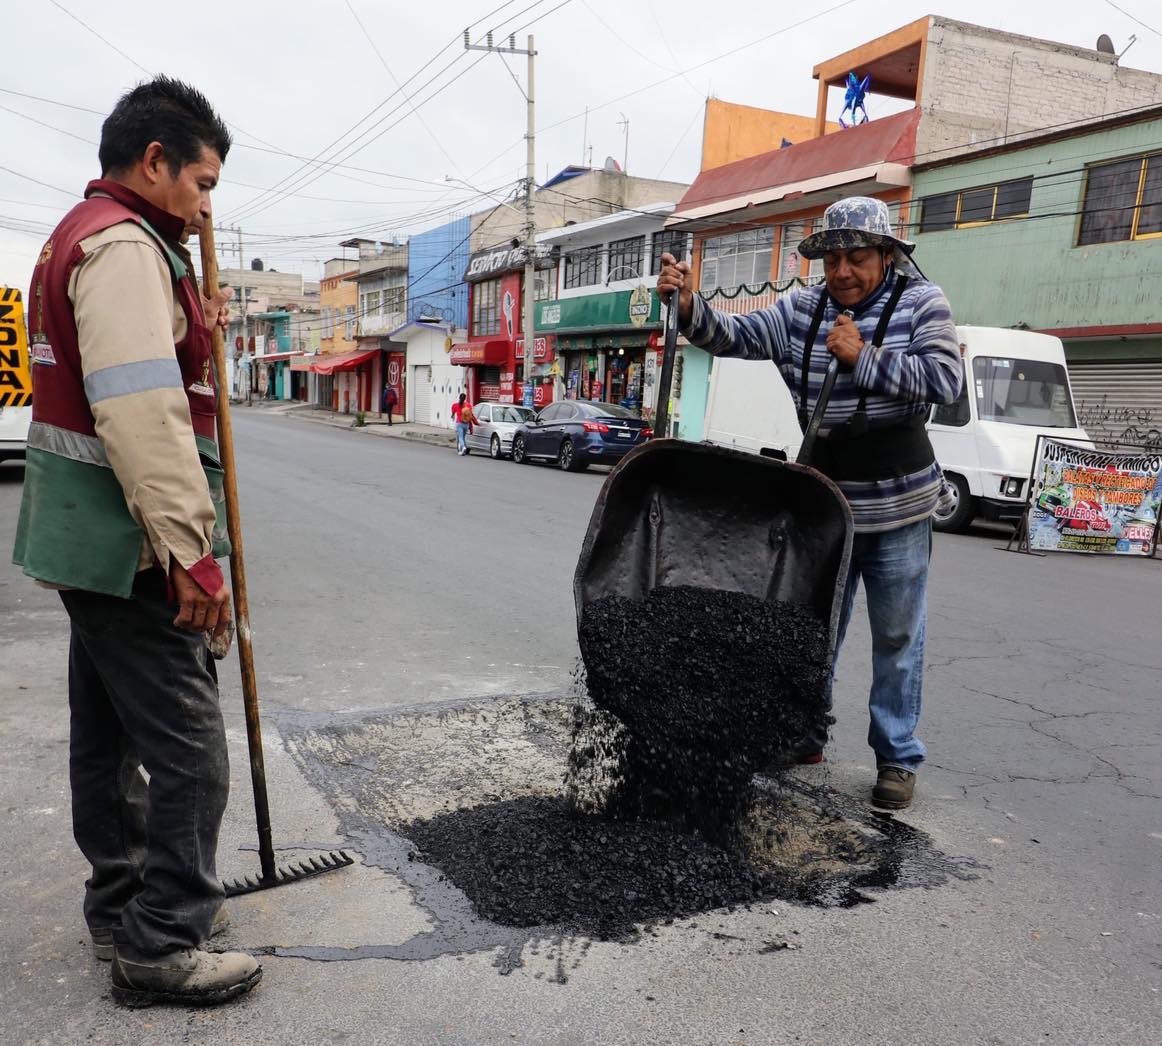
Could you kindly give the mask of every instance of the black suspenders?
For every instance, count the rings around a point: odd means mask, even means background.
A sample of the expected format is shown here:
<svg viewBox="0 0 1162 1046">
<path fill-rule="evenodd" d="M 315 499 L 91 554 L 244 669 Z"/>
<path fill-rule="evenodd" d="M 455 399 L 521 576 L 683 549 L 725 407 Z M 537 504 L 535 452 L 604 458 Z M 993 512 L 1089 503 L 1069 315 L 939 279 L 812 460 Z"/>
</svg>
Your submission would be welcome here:
<svg viewBox="0 0 1162 1046">
<path fill-rule="evenodd" d="M 800 380 L 800 390 L 798 415 L 801 429 L 806 430 L 809 414 L 807 408 L 810 361 L 813 347 L 822 323 L 830 295 L 824 288 L 814 313 L 806 338 L 803 351 Z M 897 275 L 895 283 L 881 315 L 871 342 L 877 348 L 882 345 L 893 313 L 909 281 L 907 277 Z M 867 430 L 866 408 L 866 392 L 862 392 L 853 420 L 856 433 Z"/>
</svg>

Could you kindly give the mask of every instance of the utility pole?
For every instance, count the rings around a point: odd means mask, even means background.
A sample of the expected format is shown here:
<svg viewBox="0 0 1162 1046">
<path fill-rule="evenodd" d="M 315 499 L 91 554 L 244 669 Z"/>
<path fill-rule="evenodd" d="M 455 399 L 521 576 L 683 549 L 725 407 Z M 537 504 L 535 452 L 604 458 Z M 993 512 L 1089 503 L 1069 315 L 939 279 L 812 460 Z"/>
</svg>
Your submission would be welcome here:
<svg viewBox="0 0 1162 1046">
<path fill-rule="evenodd" d="M 628 174 L 628 154 L 629 132 L 630 121 L 623 113 L 619 113 L 621 118 L 618 122 L 623 127 L 624 133 L 624 141 L 623 164 L 622 170 L 624 174 Z"/>
<path fill-rule="evenodd" d="M 527 101 L 527 128 L 526 135 L 527 149 L 524 241 L 526 253 L 524 280 L 524 317 L 522 326 L 524 337 L 524 350 L 522 403 L 529 408 L 534 406 L 532 376 L 535 354 L 535 268 L 536 264 L 535 173 L 535 88 L 534 65 L 535 55 L 534 36 L 528 35 L 526 49 L 517 49 L 515 35 L 509 35 L 507 46 L 495 45 L 492 32 L 487 33 L 483 44 L 471 44 L 468 30 L 464 31 L 464 45 L 466 50 L 487 51 L 499 54 L 523 54 L 527 56 L 527 91 L 522 91 Z"/>
<path fill-rule="evenodd" d="M 244 362 L 248 359 L 248 326 L 246 301 L 247 297 L 242 232 L 241 227 L 232 227 L 216 226 L 216 231 L 234 235 L 237 239 L 238 262 L 240 275 L 239 301 L 238 305 L 241 325 L 242 339 L 241 357 Z M 251 372 L 249 367 L 243 366 L 243 370 L 246 375 L 246 397 L 249 405 L 251 396 Z"/>
</svg>

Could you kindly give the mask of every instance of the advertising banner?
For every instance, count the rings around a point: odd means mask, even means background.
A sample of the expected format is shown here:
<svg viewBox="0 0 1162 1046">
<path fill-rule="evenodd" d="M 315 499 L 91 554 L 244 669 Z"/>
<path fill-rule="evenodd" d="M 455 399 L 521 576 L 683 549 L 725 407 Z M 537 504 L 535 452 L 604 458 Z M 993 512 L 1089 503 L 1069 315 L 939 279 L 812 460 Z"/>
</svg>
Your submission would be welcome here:
<svg viewBox="0 0 1162 1046">
<path fill-rule="evenodd" d="M 1153 552 L 1160 503 L 1162 499 L 1162 455 L 1147 453 L 1117 453 L 1092 450 L 1041 437 L 1034 463 L 1027 527 L 1029 550 L 1148 556 Z"/>
</svg>

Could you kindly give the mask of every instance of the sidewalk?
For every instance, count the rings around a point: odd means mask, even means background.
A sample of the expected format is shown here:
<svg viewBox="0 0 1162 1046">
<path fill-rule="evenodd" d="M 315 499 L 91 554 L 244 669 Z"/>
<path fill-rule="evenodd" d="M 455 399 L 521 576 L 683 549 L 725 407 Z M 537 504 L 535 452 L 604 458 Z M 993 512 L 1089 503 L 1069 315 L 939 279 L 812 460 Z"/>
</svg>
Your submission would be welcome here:
<svg viewBox="0 0 1162 1046">
<path fill-rule="evenodd" d="M 398 421 L 389 426 L 384 418 L 368 415 L 363 426 L 355 425 L 355 416 L 321 409 L 312 405 L 290 402 L 255 401 L 250 407 L 240 403 L 233 405 L 236 410 L 258 410 L 291 418 L 387 438 L 407 439 L 450 448 L 455 448 L 455 433 L 451 430 L 438 427 Z"/>
</svg>

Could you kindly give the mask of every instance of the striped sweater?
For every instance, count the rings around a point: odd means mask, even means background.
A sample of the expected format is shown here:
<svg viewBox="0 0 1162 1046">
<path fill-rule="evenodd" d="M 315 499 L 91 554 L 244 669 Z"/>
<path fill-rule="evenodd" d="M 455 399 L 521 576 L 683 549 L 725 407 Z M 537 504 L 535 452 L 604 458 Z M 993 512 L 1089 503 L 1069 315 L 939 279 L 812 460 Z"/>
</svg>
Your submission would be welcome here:
<svg viewBox="0 0 1162 1046">
<path fill-rule="evenodd" d="M 930 403 L 952 403 L 960 392 L 963 371 L 950 306 L 942 291 L 929 281 L 910 281 L 893 312 L 881 348 L 870 343 L 897 276 L 891 269 L 887 277 L 871 295 L 852 310 L 865 344 L 854 370 L 841 369 L 820 430 L 824 434 L 847 420 L 855 412 L 861 394 L 866 393 L 866 410 L 871 423 L 905 419 L 927 412 Z M 799 409 L 803 347 L 823 286 L 799 289 L 768 308 L 740 316 L 719 312 L 695 295 L 691 323 L 682 330 L 689 341 L 716 356 L 774 361 Z M 937 463 L 921 471 L 897 478 L 863 482 L 844 481 L 837 483 L 851 506 L 856 532 L 870 533 L 894 529 L 927 518 L 936 506 L 943 480 Z M 811 354 L 806 408 L 812 412 L 831 356 L 826 347 L 826 337 L 838 314 L 834 302 L 829 302 Z"/>
</svg>

